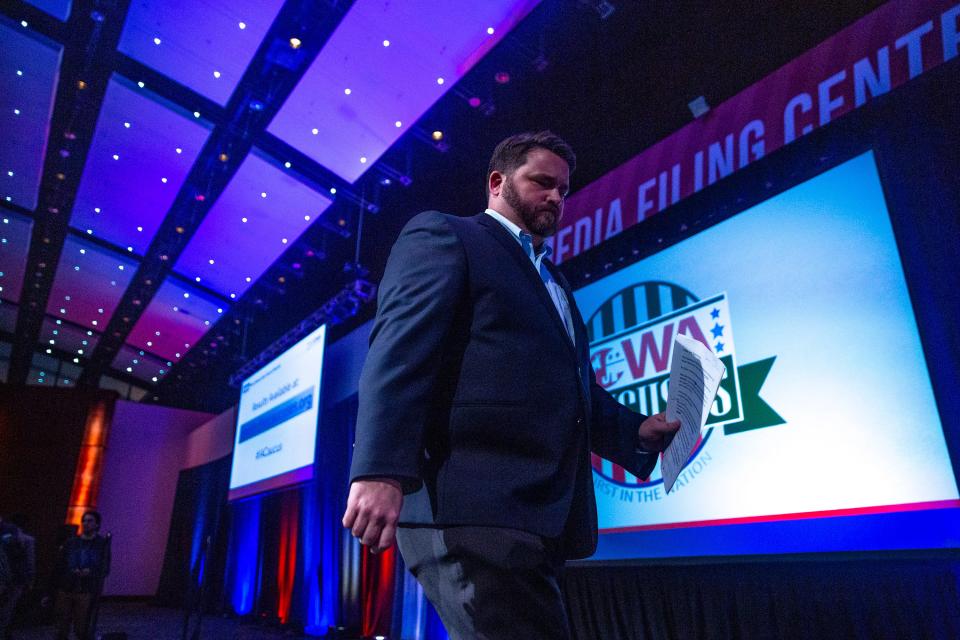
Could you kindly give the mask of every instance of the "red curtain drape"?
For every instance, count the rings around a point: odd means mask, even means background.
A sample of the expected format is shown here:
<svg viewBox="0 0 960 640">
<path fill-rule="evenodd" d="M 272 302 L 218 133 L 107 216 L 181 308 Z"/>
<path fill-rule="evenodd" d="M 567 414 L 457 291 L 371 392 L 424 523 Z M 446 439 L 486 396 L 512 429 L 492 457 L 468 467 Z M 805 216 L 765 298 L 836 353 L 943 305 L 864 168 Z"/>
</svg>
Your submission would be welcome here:
<svg viewBox="0 0 960 640">
<path fill-rule="evenodd" d="M 396 544 L 389 549 L 379 554 L 372 554 L 367 547 L 363 547 L 361 566 L 361 599 L 362 615 L 361 619 L 362 635 L 366 636 L 379 635 L 386 635 L 390 633 L 394 594 L 396 560 Z"/>
<path fill-rule="evenodd" d="M 289 618 L 296 575 L 299 528 L 300 492 L 288 491 L 283 496 L 280 517 L 280 534 L 277 577 L 278 597 L 277 615 L 281 623 L 286 623 Z"/>
</svg>

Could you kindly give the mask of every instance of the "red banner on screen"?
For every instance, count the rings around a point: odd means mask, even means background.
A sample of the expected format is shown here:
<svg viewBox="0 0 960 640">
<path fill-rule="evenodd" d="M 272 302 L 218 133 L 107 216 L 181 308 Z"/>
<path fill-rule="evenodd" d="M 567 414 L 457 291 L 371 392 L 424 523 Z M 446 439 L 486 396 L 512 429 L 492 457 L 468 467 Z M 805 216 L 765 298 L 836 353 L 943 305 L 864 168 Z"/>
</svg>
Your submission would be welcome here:
<svg viewBox="0 0 960 640">
<path fill-rule="evenodd" d="M 565 205 L 564 224 L 550 241 L 554 262 L 561 263 L 598 244 L 773 151 L 958 55 L 960 44 L 960 5 L 954 0 L 892 0 L 807 52 L 571 196 Z"/>
</svg>

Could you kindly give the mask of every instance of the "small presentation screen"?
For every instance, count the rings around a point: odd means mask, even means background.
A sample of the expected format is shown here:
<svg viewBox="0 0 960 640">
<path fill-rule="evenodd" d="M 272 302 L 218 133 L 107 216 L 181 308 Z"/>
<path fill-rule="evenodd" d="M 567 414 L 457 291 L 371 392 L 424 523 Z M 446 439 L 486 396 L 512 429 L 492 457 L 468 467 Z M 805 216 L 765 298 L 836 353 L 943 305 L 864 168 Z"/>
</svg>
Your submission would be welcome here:
<svg viewBox="0 0 960 640">
<path fill-rule="evenodd" d="M 702 435 L 671 493 L 666 495 L 658 466 L 648 479 L 637 478 L 609 461 L 592 457 L 601 535 L 595 559 L 611 559 L 945 548 L 960 545 L 960 500 L 904 275 L 873 154 L 869 151 L 673 246 L 575 292 L 588 328 L 592 361 L 598 381 L 623 404 L 648 415 L 665 409 L 673 337 L 681 332 L 704 343 L 725 363 L 727 372 Z"/>
<path fill-rule="evenodd" d="M 244 381 L 241 389 L 228 498 L 232 500 L 312 479 L 318 423 L 321 377 L 324 355 L 326 325 L 319 328 Z"/>
</svg>

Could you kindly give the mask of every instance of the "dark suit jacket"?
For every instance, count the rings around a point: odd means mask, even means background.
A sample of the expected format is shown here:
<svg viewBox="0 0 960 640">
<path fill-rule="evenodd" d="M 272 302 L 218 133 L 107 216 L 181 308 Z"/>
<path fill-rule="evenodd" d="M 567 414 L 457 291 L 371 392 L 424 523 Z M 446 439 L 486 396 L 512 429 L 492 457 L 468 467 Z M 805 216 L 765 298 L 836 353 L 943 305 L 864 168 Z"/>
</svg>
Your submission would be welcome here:
<svg viewBox="0 0 960 640">
<path fill-rule="evenodd" d="M 539 274 L 514 237 L 496 220 L 484 213 L 466 219 L 428 211 L 410 220 L 392 249 L 378 295 L 378 310 L 359 387 L 359 411 L 350 480 L 374 475 L 401 478 L 406 494 L 400 524 L 497 526 L 519 529 L 549 537 L 560 537 L 567 558 L 588 556 L 596 547 L 597 519 L 589 453 L 591 449 L 642 478 L 650 474 L 657 456 L 637 451 L 637 430 L 644 417 L 623 407 L 596 384 L 589 359 L 586 331 L 565 278 L 550 264 L 551 272 L 567 293 L 574 319 L 577 344 L 574 348 Z"/>
</svg>

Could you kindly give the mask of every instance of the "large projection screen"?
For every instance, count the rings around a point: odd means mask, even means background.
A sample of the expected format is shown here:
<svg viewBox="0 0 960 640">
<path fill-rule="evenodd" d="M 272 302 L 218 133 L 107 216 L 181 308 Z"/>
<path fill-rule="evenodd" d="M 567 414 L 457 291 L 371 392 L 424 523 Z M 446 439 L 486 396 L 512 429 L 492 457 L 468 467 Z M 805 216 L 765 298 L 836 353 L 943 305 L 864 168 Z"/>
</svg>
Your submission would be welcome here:
<svg viewBox="0 0 960 640">
<path fill-rule="evenodd" d="M 599 383 L 633 409 L 649 415 L 665 408 L 671 339 L 678 331 L 702 340 L 726 363 L 728 372 L 703 435 L 673 491 L 665 495 L 658 465 L 649 479 L 639 479 L 597 456 L 593 461 L 601 537 L 595 560 L 784 553 L 947 548 L 960 546 L 960 502 L 912 306 L 872 151 L 856 157 L 669 248 L 577 291 L 575 296 L 589 328 L 592 361 Z"/>
<path fill-rule="evenodd" d="M 310 480 L 313 474 L 326 329 L 323 325 L 245 380 L 241 388 L 228 497 L 232 500 Z"/>
</svg>

